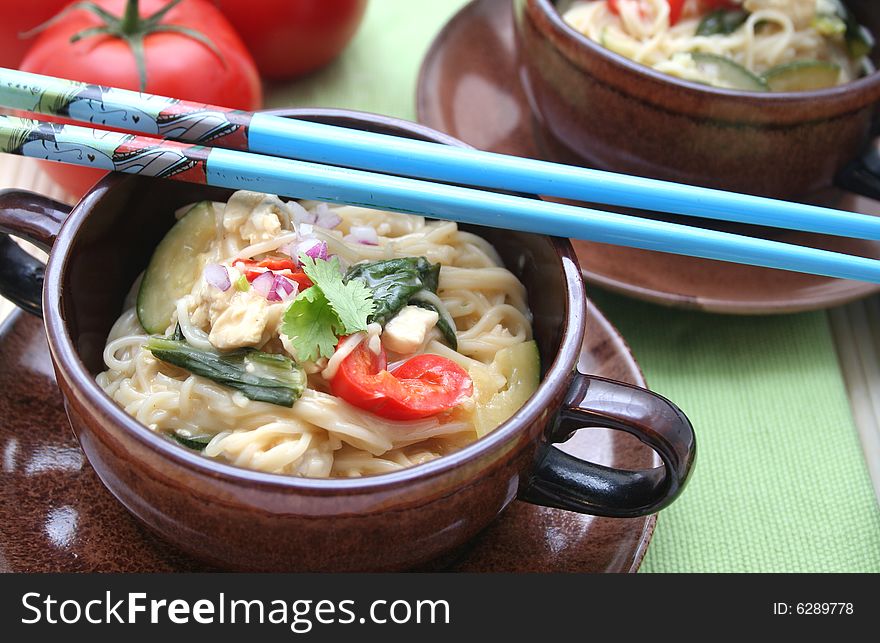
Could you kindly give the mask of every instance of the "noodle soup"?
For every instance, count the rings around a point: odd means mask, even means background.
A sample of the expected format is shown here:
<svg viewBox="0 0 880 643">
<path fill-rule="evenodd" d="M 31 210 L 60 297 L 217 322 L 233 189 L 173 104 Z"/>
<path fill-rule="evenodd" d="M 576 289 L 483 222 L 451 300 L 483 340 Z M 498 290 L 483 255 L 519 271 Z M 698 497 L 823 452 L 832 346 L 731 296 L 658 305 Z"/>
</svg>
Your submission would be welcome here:
<svg viewBox="0 0 880 643">
<path fill-rule="evenodd" d="M 859 24 L 842 0 L 577 0 L 564 12 L 563 19 L 573 28 L 612 51 L 664 73 L 687 80 L 723 88 L 751 91 L 806 91 L 844 84 L 873 71 L 869 56 L 875 42 L 869 31 Z"/>
<path fill-rule="evenodd" d="M 540 367 L 524 285 L 506 269 L 491 244 L 452 223 L 356 207 L 281 200 L 274 196 L 241 191 L 226 203 L 204 202 L 180 210 L 177 223 L 158 246 L 144 274 L 132 290 L 123 313 L 110 332 L 104 354 L 106 370 L 97 376 L 98 385 L 118 404 L 150 429 L 210 458 L 261 471 L 307 477 L 352 477 L 389 472 L 425 462 L 457 450 L 491 431 L 515 413 L 538 387 Z"/>
<path fill-rule="evenodd" d="M 42 266 L 23 258 L 26 270 L 6 272 L 6 286 L 18 286 L 24 304 L 41 301 L 52 364 L 73 431 L 101 483 L 151 532 L 215 567 L 254 571 L 393 571 L 414 568 L 455 549 L 479 533 L 517 497 L 526 502 L 603 516 L 647 516 L 669 505 L 683 489 L 694 461 L 695 441 L 692 425 L 675 405 L 649 390 L 604 378 L 636 373 L 612 328 L 590 314 L 577 260 L 569 240 L 490 227 L 445 224 L 355 209 L 344 213 L 312 203 L 279 205 L 274 197 L 242 193 L 238 211 L 272 226 L 272 217 L 255 217 L 255 210 L 274 212 L 284 242 L 272 237 L 248 260 L 236 252 L 264 241 L 241 238 L 245 220 L 224 221 L 233 192 L 189 183 L 110 174 L 71 210 L 38 194 L 6 193 L 5 229 L 36 244 L 52 247 L 43 282 L 31 278 Z M 314 301 L 344 298 L 364 302 L 357 284 L 338 291 L 340 276 L 359 279 L 368 293 L 394 291 L 401 280 L 381 278 L 409 272 L 407 304 L 431 304 L 434 293 L 454 319 L 458 345 L 473 389 L 454 369 L 445 369 L 450 410 L 412 420 L 392 420 L 347 402 L 353 422 L 331 426 L 365 443 L 364 417 L 377 416 L 385 438 L 398 439 L 395 428 L 472 422 L 469 445 L 420 465 L 373 476 L 352 470 L 349 478 L 310 478 L 287 471 L 271 473 L 230 465 L 230 456 L 205 456 L 203 446 L 237 423 L 221 416 L 250 405 L 252 421 L 272 432 L 274 420 L 308 430 L 315 414 L 297 426 L 291 414 L 320 380 L 306 362 L 291 359 L 280 336 L 237 349 L 201 350 L 183 340 L 211 334 L 215 324 L 201 325 L 194 302 L 184 301 L 191 325 L 175 324 L 178 300 L 197 295 L 195 278 L 231 299 L 245 288 L 288 310 L 303 290 Z M 284 116 L 460 146 L 459 142 L 417 125 L 381 116 L 332 110 L 287 110 Z M 431 413 L 444 396 L 433 394 L 401 400 L 384 375 L 384 394 L 361 404 L 383 404 L 383 412 Z M 588 438 L 565 452 L 552 446 L 583 426 L 613 429 L 592 447 Z M 284 266 L 283 245 L 296 254 L 321 287 Z M 399 380 L 420 378 L 413 364 L 402 372 L 394 354 L 386 349 L 387 369 Z M 328 259 L 338 261 L 337 274 L 314 269 L 324 249 L 314 239 L 326 241 Z M 405 263 L 383 273 L 363 268 L 388 256 Z M 600 375 L 581 374 L 577 366 L 587 348 Z M 532 319 L 520 342 L 511 308 Z M 315 417 L 312 437 L 331 441 L 323 417 Z M 477 440 L 477 426 L 491 427 L 513 409 L 510 419 Z M 476 308 L 466 294 L 456 303 L 454 293 L 464 289 L 486 299 Z M 538 365 L 533 340 L 541 351 L 540 386 L 529 396 Z M 292 445 L 281 441 L 261 452 L 274 458 Z M 392 450 L 414 448 L 422 433 L 392 445 Z M 358 306 L 339 315 L 354 324 L 365 311 Z M 447 349 L 438 311 L 433 339 Z M 373 294 L 370 315 L 388 313 L 375 304 L 388 298 Z M 206 373 L 194 378 L 167 357 Z M 177 417 L 205 432 L 170 427 Z M 342 255 L 345 248 L 366 254 L 359 263 Z M 488 241 L 516 278 L 511 279 L 482 238 Z M 342 437 L 330 471 L 350 444 Z M 161 365 L 148 365 L 157 350 L 163 357 Z M 518 295 L 520 281 L 529 292 L 528 302 Z M 340 350 L 335 332 L 327 352 Z M 648 448 L 633 449 L 632 434 Z M 255 224 L 246 232 L 272 232 Z M 476 353 L 465 356 L 466 340 Z M 587 333 L 585 320 L 597 321 Z M 493 393 L 503 378 L 507 387 Z"/>
</svg>

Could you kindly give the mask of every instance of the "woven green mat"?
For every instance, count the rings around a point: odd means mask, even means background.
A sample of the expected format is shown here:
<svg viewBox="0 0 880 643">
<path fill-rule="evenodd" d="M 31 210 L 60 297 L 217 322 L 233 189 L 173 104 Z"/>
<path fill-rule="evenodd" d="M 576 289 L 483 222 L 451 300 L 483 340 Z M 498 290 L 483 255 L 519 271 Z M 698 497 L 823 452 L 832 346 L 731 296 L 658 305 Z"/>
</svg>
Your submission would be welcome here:
<svg viewBox="0 0 880 643">
<path fill-rule="evenodd" d="M 694 477 L 680 500 L 661 514 L 656 534 L 642 568 L 649 572 L 721 571 L 880 571 L 880 510 L 876 504 L 856 436 L 824 313 L 776 317 L 742 318 L 675 311 L 591 290 L 591 296 L 628 339 L 652 388 L 676 401 L 689 414 L 698 431 L 699 455 Z M 351 108 L 413 119 L 415 83 L 420 62 L 435 33 L 465 1 L 371 0 L 365 23 L 346 54 L 327 69 L 290 86 L 270 88 L 269 106 L 314 106 Z"/>
<path fill-rule="evenodd" d="M 651 388 L 677 402 L 687 412 L 698 432 L 698 458 L 693 479 L 678 502 L 660 514 L 656 534 L 642 568 L 646 571 L 880 571 L 880 517 L 849 409 L 825 313 L 762 317 L 736 317 L 671 310 L 592 290 L 591 297 L 625 336 L 643 368 Z"/>
</svg>

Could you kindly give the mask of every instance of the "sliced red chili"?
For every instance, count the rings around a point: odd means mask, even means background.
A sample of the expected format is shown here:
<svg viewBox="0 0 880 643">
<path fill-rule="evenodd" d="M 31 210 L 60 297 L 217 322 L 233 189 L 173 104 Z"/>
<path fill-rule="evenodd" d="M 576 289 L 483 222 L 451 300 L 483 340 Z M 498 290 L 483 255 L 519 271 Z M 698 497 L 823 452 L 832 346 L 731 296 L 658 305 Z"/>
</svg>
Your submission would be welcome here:
<svg viewBox="0 0 880 643">
<path fill-rule="evenodd" d="M 276 272 L 294 281 L 298 284 L 300 292 L 314 285 L 309 278 L 291 258 L 270 257 L 257 262 L 250 259 L 236 259 L 232 265 L 243 272 L 248 282 L 252 282 L 266 271 Z"/>
<path fill-rule="evenodd" d="M 386 359 L 383 349 L 378 356 L 362 342 L 341 364 L 330 384 L 333 394 L 353 405 L 392 420 L 413 420 L 432 416 L 451 409 L 463 399 L 473 394 L 473 383 L 466 371 L 454 362 L 441 356 L 425 354 L 416 356 L 408 360 L 391 372 L 385 369 Z"/>
</svg>

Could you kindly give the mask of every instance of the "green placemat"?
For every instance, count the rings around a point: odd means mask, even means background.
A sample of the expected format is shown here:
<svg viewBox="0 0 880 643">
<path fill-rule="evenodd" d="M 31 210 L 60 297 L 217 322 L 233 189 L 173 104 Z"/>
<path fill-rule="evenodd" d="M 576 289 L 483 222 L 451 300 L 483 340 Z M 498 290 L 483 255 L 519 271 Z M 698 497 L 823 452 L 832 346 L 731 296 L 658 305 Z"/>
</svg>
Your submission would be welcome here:
<svg viewBox="0 0 880 643">
<path fill-rule="evenodd" d="M 824 313 L 777 317 L 741 318 L 676 311 L 593 291 L 591 295 L 630 342 L 652 388 L 676 401 L 688 413 L 698 430 L 699 455 L 694 477 L 681 499 L 663 513 L 643 566 L 644 571 L 880 571 L 880 510 L 875 502 L 855 432 Z M 415 82 L 420 62 L 438 29 L 465 1 L 371 0 L 363 27 L 345 55 L 328 68 L 291 86 L 270 88 L 269 106 L 316 106 L 358 109 L 414 119 Z"/>
<path fill-rule="evenodd" d="M 867 571 L 880 572 L 880 517 L 851 416 L 825 313 L 763 317 L 736 317 L 672 310 L 591 289 L 590 296 L 629 341 L 652 389 L 676 401 L 687 412 L 698 432 L 698 458 L 693 479 L 680 499 L 660 515 L 656 534 L 643 565 L 643 571 L 745 571 L 780 572 Z"/>
</svg>

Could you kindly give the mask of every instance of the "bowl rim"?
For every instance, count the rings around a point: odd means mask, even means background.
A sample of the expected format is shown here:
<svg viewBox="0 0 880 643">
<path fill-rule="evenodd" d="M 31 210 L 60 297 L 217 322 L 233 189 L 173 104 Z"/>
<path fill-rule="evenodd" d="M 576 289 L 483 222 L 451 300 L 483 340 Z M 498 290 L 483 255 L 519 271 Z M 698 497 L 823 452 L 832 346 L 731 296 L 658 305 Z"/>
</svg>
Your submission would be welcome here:
<svg viewBox="0 0 880 643">
<path fill-rule="evenodd" d="M 393 472 L 355 478 L 309 478 L 262 472 L 217 461 L 189 451 L 154 432 L 124 411 L 99 386 L 78 355 L 62 313 L 64 297 L 71 297 L 62 289 L 63 277 L 70 262 L 69 253 L 91 210 L 112 190 L 121 188 L 129 177 L 108 175 L 95 186 L 74 206 L 59 232 L 47 264 L 43 294 L 44 319 L 50 350 L 60 376 L 89 412 L 110 420 L 142 446 L 167 459 L 169 463 L 191 469 L 193 473 L 255 488 L 305 492 L 314 495 L 337 496 L 341 493 L 366 494 L 421 482 L 444 475 L 474 462 L 513 440 L 541 417 L 555 413 L 552 403 L 568 385 L 575 371 L 585 331 L 586 295 L 575 253 L 568 239 L 542 235 L 553 247 L 558 259 L 566 291 L 564 302 L 564 327 L 558 350 L 536 391 L 512 417 L 493 431 L 458 451 L 424 463 Z M 439 140 L 448 144 L 468 147 L 465 143 L 427 127 L 392 117 L 350 110 L 297 108 L 270 111 L 293 118 L 323 117 L 346 118 Z"/>
<path fill-rule="evenodd" d="M 622 67 L 633 74 L 645 76 L 655 82 L 668 84 L 677 89 L 699 96 L 710 95 L 735 100 L 758 100 L 774 106 L 820 100 L 827 102 L 833 102 L 844 96 L 851 97 L 854 92 L 880 92 L 880 67 L 869 75 L 833 87 L 814 90 L 790 92 L 760 92 L 722 88 L 686 80 L 661 72 L 616 53 L 587 37 L 566 22 L 556 7 L 557 0 L 523 0 L 526 4 L 538 7 L 548 19 L 550 25 L 556 33 L 574 45 L 601 57 L 618 67 Z M 877 95 L 871 100 L 878 100 Z"/>
</svg>

